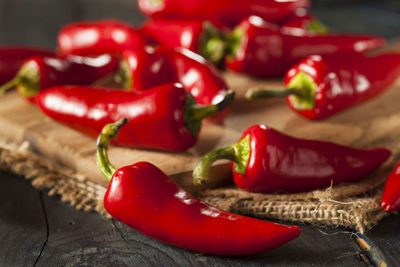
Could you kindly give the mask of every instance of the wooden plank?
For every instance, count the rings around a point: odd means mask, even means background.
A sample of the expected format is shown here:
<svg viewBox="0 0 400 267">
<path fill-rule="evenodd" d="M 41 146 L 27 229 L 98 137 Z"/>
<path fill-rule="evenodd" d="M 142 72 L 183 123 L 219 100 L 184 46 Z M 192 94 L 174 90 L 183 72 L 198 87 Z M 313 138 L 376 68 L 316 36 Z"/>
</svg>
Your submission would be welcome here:
<svg viewBox="0 0 400 267">
<path fill-rule="evenodd" d="M 251 102 L 244 99 L 244 94 L 248 87 L 258 86 L 279 87 L 282 83 L 280 79 L 272 80 L 255 80 L 243 75 L 226 73 L 225 77 L 230 87 L 238 93 L 227 120 L 221 125 L 204 122 L 198 143 L 192 148 L 184 152 L 178 153 L 172 153 L 148 150 L 141 150 L 112 146 L 109 151 L 111 161 L 117 166 L 123 166 L 141 160 L 150 161 L 156 165 L 186 188 L 192 191 L 190 175 L 192 169 L 200 156 L 213 149 L 234 143 L 240 136 L 244 129 L 254 124 L 265 123 L 294 136 L 331 141 L 338 143 L 360 147 L 365 147 L 376 145 L 391 148 L 396 155 L 400 149 L 394 137 L 400 136 L 400 111 L 397 107 L 397 100 L 400 96 L 400 89 L 395 86 L 369 102 L 322 121 L 309 121 L 290 110 L 284 99 L 263 100 Z M 28 141 L 33 149 L 45 157 L 56 161 L 83 174 L 93 181 L 105 185 L 106 181 L 97 169 L 95 159 L 95 140 L 46 118 L 34 104 L 28 103 L 19 97 L 16 92 L 11 92 L 0 99 L 0 135 L 8 139 L 19 142 Z M 219 162 L 212 173 L 216 177 L 214 186 L 228 182 L 230 173 L 229 168 L 224 162 Z"/>
<path fill-rule="evenodd" d="M 30 185 L 28 181 L 0 171 L 0 241 L 0 266 L 32 266 L 40 254 L 42 247 L 45 242 L 47 237 L 46 230 L 46 223 L 38 191 Z"/>
<path fill-rule="evenodd" d="M 95 140 L 80 133 L 57 123 L 45 117 L 35 105 L 28 103 L 19 97 L 16 92 L 12 92 L 0 99 L 0 121 L 1 137 L 9 140 L 19 142 L 28 141 L 33 149 L 40 154 L 57 162 L 74 169 L 83 174 L 93 181 L 102 184 L 106 184 L 106 182 L 97 169 L 95 159 Z M 222 145 L 226 145 L 234 142 L 239 138 L 240 133 L 231 130 L 220 125 L 204 122 L 199 141 L 195 146 L 187 151 L 180 153 L 174 153 L 146 150 L 138 150 L 113 146 L 109 149 L 109 154 L 112 161 L 117 166 L 121 166 L 142 160 L 150 161 L 158 166 L 169 175 L 174 175 L 179 182 L 185 175 L 190 173 L 194 164 L 201 155 L 214 148 Z M 221 171 L 227 176 L 226 168 L 222 167 Z"/>
<path fill-rule="evenodd" d="M 366 266 L 356 259 L 358 248 L 351 240 L 348 232 L 341 229 L 319 229 L 313 226 L 301 225 L 303 231 L 300 237 L 285 245 L 271 251 L 255 255 L 238 257 L 222 257 L 197 253 L 173 247 L 145 236 L 120 223 L 113 220 L 107 220 L 98 214 L 81 211 L 77 211 L 68 204 L 60 202 L 58 197 L 50 197 L 42 193 L 44 212 L 43 212 L 39 193 L 25 180 L 10 174 L 0 172 L 0 200 L 2 204 L 0 208 L 0 266 L 32 266 L 38 257 L 37 266 L 74 266 L 79 265 L 102 266 L 260 266 L 269 265 L 308 266 L 312 264 L 316 266 Z M 400 216 L 393 215 L 382 220 L 382 222 L 367 233 L 368 238 L 381 248 L 387 259 L 390 266 L 396 266 L 400 260 L 400 231 L 393 231 L 400 226 Z"/>
</svg>

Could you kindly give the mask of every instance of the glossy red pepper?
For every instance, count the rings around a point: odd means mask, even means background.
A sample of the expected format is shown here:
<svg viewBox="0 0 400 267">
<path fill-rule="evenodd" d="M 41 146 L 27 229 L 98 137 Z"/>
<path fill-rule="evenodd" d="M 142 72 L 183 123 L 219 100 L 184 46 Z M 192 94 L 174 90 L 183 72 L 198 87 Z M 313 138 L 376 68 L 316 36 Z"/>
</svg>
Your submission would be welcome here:
<svg viewBox="0 0 400 267">
<path fill-rule="evenodd" d="M 127 117 L 130 121 L 122 131 L 118 139 L 117 144 L 139 148 L 156 149 L 171 151 L 181 151 L 189 148 L 196 143 L 201 126 L 201 119 L 216 114 L 232 102 L 234 96 L 234 92 L 229 92 L 223 100 L 217 104 L 208 106 L 199 106 L 191 95 L 186 92 L 180 84 L 165 84 L 142 92 L 113 89 L 85 87 L 53 87 L 41 92 L 36 98 L 37 104 L 45 114 L 57 121 L 81 132 L 94 137 L 98 135 L 105 124 Z"/>
<path fill-rule="evenodd" d="M 110 181 L 104 199 L 104 206 L 108 213 L 116 219 L 148 236 L 178 247 L 205 253 L 225 255 L 232 255 L 253 254 L 265 251 L 281 245 L 297 237 L 302 232 L 300 228 L 293 226 L 287 226 L 230 213 L 219 209 L 197 199 L 182 189 L 170 178 L 155 166 L 148 162 L 138 162 L 132 165 L 123 167 L 117 170 L 111 165 L 107 156 L 107 149 L 110 139 L 116 136 L 119 129 L 126 121 L 122 120 L 114 124 L 107 124 L 97 140 L 97 163 L 103 175 Z"/>
<path fill-rule="evenodd" d="M 136 90 L 144 90 L 164 83 L 173 82 L 179 82 L 196 100 L 199 104 L 208 105 L 219 102 L 225 95 L 228 90 L 227 86 L 218 70 L 202 57 L 186 49 L 172 49 L 147 47 L 143 49 L 127 50 L 122 55 L 121 67 L 119 73 L 120 80 L 124 87 Z M 216 120 L 221 120 L 227 115 L 228 108 L 212 118 Z"/>
<path fill-rule="evenodd" d="M 253 192 L 300 192 L 327 187 L 333 184 L 356 182 L 364 178 L 376 169 L 390 156 L 390 152 L 383 148 L 375 148 L 366 150 L 356 149 L 324 141 L 302 139 L 291 137 L 264 125 L 255 125 L 245 130 L 239 142 L 229 147 L 215 150 L 203 156 L 196 166 L 193 173 L 194 184 L 198 185 L 206 181 L 209 176 L 209 170 L 212 163 L 220 159 L 227 159 L 232 161 L 233 177 L 236 185 L 245 190 Z"/>
<path fill-rule="evenodd" d="M 63 27 L 59 32 L 57 38 L 57 43 L 60 55 L 74 54 L 83 55 L 97 55 L 106 53 L 111 54 L 118 54 L 127 49 L 134 49 L 148 44 L 148 39 L 144 36 L 136 29 L 130 25 L 117 20 L 100 20 L 96 21 L 86 21 L 71 23 Z"/>
<path fill-rule="evenodd" d="M 87 56 L 70 55 L 65 57 L 50 56 L 44 57 L 32 57 L 25 60 L 17 74 L 12 80 L 0 87 L 0 94 L 16 86 L 19 93 L 32 102 L 39 91 L 50 87 L 62 85 L 89 85 L 101 78 L 117 70 L 119 65 L 119 60 L 115 57 L 104 53 L 103 55 L 87 57 Z"/>
<path fill-rule="evenodd" d="M 10 80 L 15 76 L 19 69 L 22 63 L 28 58 L 34 56 L 53 56 L 55 53 L 44 49 L 31 47 L 21 46 L 0 46 L 0 85 Z"/>
<path fill-rule="evenodd" d="M 225 61 L 227 66 L 230 70 L 247 74 L 258 77 L 271 77 L 284 75 L 286 71 L 301 60 L 308 56 L 316 54 L 322 55 L 329 54 L 333 54 L 338 55 L 345 52 L 361 52 L 382 46 L 385 42 L 381 37 L 335 34 L 318 34 L 301 30 L 299 34 L 294 35 L 292 29 L 285 27 L 279 27 L 269 23 L 256 16 L 252 16 L 243 20 L 235 29 L 232 34 L 230 48 L 231 52 L 227 56 Z"/>
<path fill-rule="evenodd" d="M 250 99 L 279 96 L 287 96 L 286 100 L 291 108 L 306 118 L 311 119 L 323 119 L 333 115 L 341 111 L 366 101 L 378 95 L 390 87 L 400 75 L 400 54 L 394 54 L 390 53 L 371 56 L 367 56 L 357 53 L 350 53 L 340 56 L 333 55 L 317 56 L 312 56 L 303 60 L 287 72 L 284 82 L 286 89 L 275 91 L 259 89 L 250 90 L 246 96 Z"/>
<path fill-rule="evenodd" d="M 256 15 L 261 17 L 268 21 L 276 23 L 284 21 L 293 16 L 299 8 L 310 7 L 310 1 L 306 0 L 222 0 L 138 0 L 139 9 L 146 15 L 155 17 L 172 18 L 197 19 L 219 21 L 230 26 L 234 26 L 242 19 L 251 15 Z"/>
<path fill-rule="evenodd" d="M 141 26 L 141 31 L 145 34 L 152 37 L 158 44 L 168 48 L 176 48 L 178 47 L 190 50 L 201 55 L 213 63 L 217 64 L 224 58 L 226 49 L 225 44 L 224 31 L 219 29 L 221 26 L 217 28 L 214 23 L 208 21 L 189 19 L 165 19 L 160 18 L 156 19 L 153 19 L 146 22 Z"/>
<path fill-rule="evenodd" d="M 400 164 L 398 164 L 388 177 L 386 181 L 383 194 L 381 203 L 381 207 L 387 212 L 400 211 Z"/>
</svg>

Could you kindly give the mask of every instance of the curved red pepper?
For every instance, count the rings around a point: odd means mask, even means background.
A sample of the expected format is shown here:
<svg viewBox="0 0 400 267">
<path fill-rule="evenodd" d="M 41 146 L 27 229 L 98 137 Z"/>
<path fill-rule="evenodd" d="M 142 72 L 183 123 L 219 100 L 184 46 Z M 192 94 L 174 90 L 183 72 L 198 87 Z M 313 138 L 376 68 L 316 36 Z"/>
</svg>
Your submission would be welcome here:
<svg viewBox="0 0 400 267">
<path fill-rule="evenodd" d="M 400 164 L 398 164 L 388 177 L 386 181 L 384 190 L 381 202 L 381 206 L 386 212 L 400 211 Z"/>
<path fill-rule="evenodd" d="M 135 90 L 144 90 L 164 83 L 173 82 L 180 82 L 184 87 L 196 100 L 199 104 L 208 105 L 217 103 L 224 97 L 228 90 L 227 86 L 218 70 L 210 64 L 202 57 L 186 49 L 172 49 L 160 48 L 156 49 L 149 47 L 148 48 L 123 51 L 121 64 L 120 77 L 125 88 L 131 88 Z M 212 118 L 216 120 L 220 120 L 224 118 L 228 112 L 228 108 Z"/>
<path fill-rule="evenodd" d="M 28 58 L 34 56 L 53 56 L 55 53 L 44 49 L 31 47 L 21 46 L 0 46 L 0 85 L 10 80 L 15 76 L 19 69 L 22 63 Z"/>
<path fill-rule="evenodd" d="M 50 87 L 62 85 L 89 85 L 108 74 L 117 70 L 119 65 L 119 61 L 116 57 L 106 54 L 96 56 L 86 57 L 75 55 L 71 55 L 64 57 L 49 56 L 43 57 L 32 57 L 25 60 L 17 74 L 12 80 L 0 88 L 1 93 L 15 86 L 17 87 L 18 92 L 32 102 L 39 91 Z"/>
<path fill-rule="evenodd" d="M 98 139 L 97 146 L 97 159 L 98 165 L 103 174 L 110 182 L 104 198 L 104 206 L 111 216 L 146 235 L 166 243 L 186 249 L 207 253 L 225 255 L 232 255 L 253 254 L 268 250 L 283 244 L 297 237 L 302 232 L 300 228 L 293 226 L 286 226 L 231 213 L 218 209 L 193 197 L 181 188 L 157 167 L 148 162 L 139 162 L 116 170 L 110 163 L 107 156 L 107 148 L 110 139 L 117 135 L 118 130 L 125 121 L 123 120 L 114 124 L 107 125 Z"/>
<path fill-rule="evenodd" d="M 333 56 L 314 56 L 304 60 L 288 72 L 285 78 L 285 85 L 290 86 L 295 77 L 301 73 L 307 74 L 315 84 L 315 91 L 312 95 L 314 104 L 312 108 L 302 107 L 301 101 L 302 97 L 290 96 L 287 99 L 288 103 L 291 108 L 306 118 L 315 119 L 322 119 L 333 115 L 343 110 L 366 101 L 381 93 L 390 87 L 400 75 L 400 54 L 384 54 L 373 56 L 366 56 L 351 53 L 341 57 Z"/>
<path fill-rule="evenodd" d="M 332 55 L 318 56 L 311 56 L 301 61 L 287 72 L 284 82 L 286 89 L 273 91 L 260 89 L 252 90 L 248 91 L 246 97 L 250 99 L 279 96 L 287 96 L 286 100 L 291 108 L 306 118 L 315 120 L 329 117 L 341 111 L 364 102 L 378 95 L 390 87 L 400 75 L 400 54 L 384 54 L 372 56 L 367 56 L 357 53 L 348 53 L 341 56 Z"/>
<path fill-rule="evenodd" d="M 37 104 L 46 115 L 59 122 L 90 136 L 95 137 L 100 133 L 103 125 L 125 117 L 131 120 L 122 131 L 116 143 L 121 145 L 139 148 L 157 149 L 171 151 L 181 151 L 189 148 L 196 143 L 203 118 L 214 115 L 233 101 L 233 92 L 229 93 L 226 98 L 216 105 L 208 106 L 199 106 L 180 84 L 166 84 L 138 93 L 138 92 L 113 89 L 85 87 L 53 87 L 41 92 L 36 98 Z"/>
<path fill-rule="evenodd" d="M 226 46 L 225 43 L 223 30 L 220 30 L 221 26 L 217 28 L 215 23 L 208 21 L 189 19 L 165 19 L 159 18 L 157 19 L 153 19 L 146 22 L 141 26 L 141 31 L 145 34 L 152 37 L 159 44 L 168 48 L 184 48 L 199 54 L 217 65 L 222 60 L 225 55 Z"/>
<path fill-rule="evenodd" d="M 242 19 L 251 15 L 257 15 L 268 21 L 276 23 L 284 21 L 292 17 L 299 8 L 309 7 L 311 3 L 307 0 L 223 0 L 138 0 L 139 9 L 145 14 L 149 16 L 168 18 L 200 19 L 205 20 L 219 21 L 230 26 L 234 26 Z"/>
<path fill-rule="evenodd" d="M 301 192 L 329 186 L 333 184 L 356 182 L 364 178 L 375 170 L 391 155 L 387 149 L 375 148 L 366 150 L 356 149 L 324 141 L 301 139 L 288 136 L 264 125 L 254 125 L 243 132 L 242 137 L 238 143 L 226 148 L 216 150 L 205 155 L 195 167 L 193 174 L 195 184 L 200 184 L 208 178 L 209 168 L 214 161 L 222 158 L 232 160 L 233 177 L 237 186 L 248 191 L 257 192 Z"/>
<path fill-rule="evenodd" d="M 286 71 L 301 60 L 308 56 L 316 54 L 320 55 L 345 53 L 346 52 L 361 52 L 382 46 L 385 42 L 383 38 L 370 36 L 343 35 L 335 34 L 317 34 L 305 31 L 301 31 L 300 35 L 294 35 L 290 28 L 276 26 L 267 22 L 256 16 L 251 16 L 240 23 L 235 29 L 232 36 L 231 47 L 231 53 L 227 56 L 225 61 L 228 68 L 233 71 L 240 72 L 259 77 L 271 77 L 284 75 Z"/>
<path fill-rule="evenodd" d="M 132 26 L 117 20 L 100 20 L 96 21 L 90 21 L 70 23 L 63 27 L 59 32 L 57 38 L 57 43 L 60 55 L 74 54 L 83 55 L 95 55 L 107 53 L 110 54 L 118 54 L 127 49 L 134 49 L 148 44 L 148 39 Z"/>
</svg>

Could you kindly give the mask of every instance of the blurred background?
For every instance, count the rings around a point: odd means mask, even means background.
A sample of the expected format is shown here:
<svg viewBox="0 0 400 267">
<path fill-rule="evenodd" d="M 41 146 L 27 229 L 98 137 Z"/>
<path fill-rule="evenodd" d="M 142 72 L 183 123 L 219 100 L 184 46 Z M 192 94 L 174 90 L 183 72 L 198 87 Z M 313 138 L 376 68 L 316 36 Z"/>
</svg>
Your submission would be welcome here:
<svg viewBox="0 0 400 267">
<path fill-rule="evenodd" d="M 54 48 L 56 44 L 56 34 L 65 23 L 82 20 L 94 20 L 108 18 L 116 18 L 137 26 L 146 19 L 138 10 L 135 0 L 0 0 L 0 45 L 7 45 L 24 44 Z M 400 36 L 400 0 L 314 0 L 312 10 L 316 17 L 337 32 L 366 33 L 378 35 L 391 39 Z"/>
</svg>

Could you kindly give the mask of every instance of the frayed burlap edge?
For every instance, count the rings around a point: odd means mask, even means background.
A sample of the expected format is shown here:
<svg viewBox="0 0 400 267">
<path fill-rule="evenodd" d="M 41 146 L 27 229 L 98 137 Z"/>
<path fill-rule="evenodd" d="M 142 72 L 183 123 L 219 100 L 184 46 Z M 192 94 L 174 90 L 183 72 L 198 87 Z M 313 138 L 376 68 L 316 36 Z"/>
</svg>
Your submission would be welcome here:
<svg viewBox="0 0 400 267">
<path fill-rule="evenodd" d="M 0 170 L 14 173 L 18 175 L 22 176 L 31 181 L 32 185 L 39 189 L 47 189 L 49 195 L 60 195 L 62 201 L 67 202 L 72 206 L 79 210 L 92 211 L 96 211 L 103 215 L 107 214 L 103 205 L 103 199 L 106 189 L 104 186 L 96 184 L 88 180 L 83 176 L 67 168 L 63 167 L 37 155 L 29 150 L 29 144 L 26 142 L 19 146 L 14 144 L 6 143 L 0 141 Z"/>
<path fill-rule="evenodd" d="M 288 221 L 307 223 L 320 226 L 339 227 L 343 227 L 356 230 L 362 233 L 374 226 L 381 219 L 388 214 L 380 208 L 379 204 L 382 193 L 382 186 L 364 194 L 351 197 L 343 197 L 338 200 L 331 198 L 330 191 L 335 188 L 326 189 L 325 194 L 318 194 L 322 198 L 302 199 L 293 194 L 286 198 L 274 195 L 265 195 L 261 198 L 258 194 L 254 195 L 236 188 L 211 189 L 199 192 L 198 197 L 220 208 L 234 212 L 255 217 L 272 218 Z"/>
<path fill-rule="evenodd" d="M 196 193 L 197 197 L 222 209 L 237 213 L 259 217 L 306 223 L 320 226 L 339 227 L 344 227 L 356 230 L 363 233 L 374 225 L 387 214 L 379 206 L 383 188 L 384 179 L 389 171 L 387 167 L 382 169 L 372 177 L 356 184 L 341 185 L 322 190 L 317 190 L 305 193 L 289 194 L 264 194 L 250 193 L 234 187 L 209 189 Z M 0 170 L 11 172 L 22 176 L 31 181 L 34 187 L 48 190 L 49 195 L 60 194 L 62 202 L 67 202 L 75 208 L 87 211 L 96 211 L 103 215 L 107 214 L 103 205 L 103 197 L 106 190 L 104 186 L 88 181 L 85 177 L 39 156 L 29 150 L 29 146 L 26 142 L 19 146 L 0 141 Z"/>
</svg>

